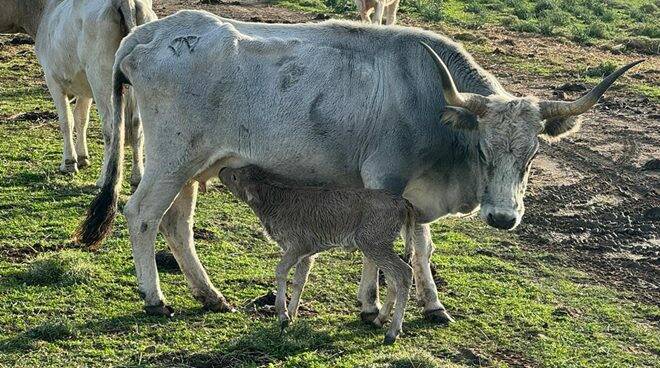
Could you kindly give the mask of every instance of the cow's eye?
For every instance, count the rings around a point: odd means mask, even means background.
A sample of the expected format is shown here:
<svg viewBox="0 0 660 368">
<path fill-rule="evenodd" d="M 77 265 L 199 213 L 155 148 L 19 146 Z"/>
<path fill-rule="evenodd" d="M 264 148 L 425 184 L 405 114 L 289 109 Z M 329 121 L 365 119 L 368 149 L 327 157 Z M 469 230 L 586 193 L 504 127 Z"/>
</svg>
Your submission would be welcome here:
<svg viewBox="0 0 660 368">
<path fill-rule="evenodd" d="M 232 177 L 231 177 L 233 181 L 236 181 L 237 179 L 235 175 L 236 174 L 232 174 Z"/>
</svg>

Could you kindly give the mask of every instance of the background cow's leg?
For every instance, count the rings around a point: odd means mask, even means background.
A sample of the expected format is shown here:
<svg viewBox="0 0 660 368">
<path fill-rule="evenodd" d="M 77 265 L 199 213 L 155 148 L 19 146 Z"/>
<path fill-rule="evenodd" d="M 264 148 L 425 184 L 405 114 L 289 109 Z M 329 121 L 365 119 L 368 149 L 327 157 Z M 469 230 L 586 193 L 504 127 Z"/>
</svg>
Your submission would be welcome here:
<svg viewBox="0 0 660 368">
<path fill-rule="evenodd" d="M 391 25 L 395 24 L 396 20 L 396 15 L 398 10 L 399 4 L 399 0 L 395 0 L 385 8 L 385 24 L 387 25 Z"/>
<path fill-rule="evenodd" d="M 92 67 L 87 70 L 87 74 L 96 106 L 101 122 L 104 145 L 102 165 L 99 178 L 97 179 L 96 186 L 101 188 L 105 180 L 105 174 L 107 171 L 107 166 L 110 158 L 109 155 L 111 145 L 113 120 L 111 98 L 111 83 L 107 82 L 112 80 L 112 75 L 107 71 L 111 71 L 112 67 L 104 69 L 104 66 L 99 64 Z M 114 50 L 111 54 L 114 55 Z"/>
<path fill-rule="evenodd" d="M 382 24 L 383 14 L 384 14 L 385 6 L 383 2 L 379 0 L 377 1 L 376 2 L 375 11 L 372 19 L 372 23 L 374 24 L 378 24 L 378 25 Z"/>
<path fill-rule="evenodd" d="M 157 170 L 167 167 L 172 167 L 172 161 L 162 163 L 167 157 L 154 158 L 151 172 L 148 168 L 143 179 L 136 191 L 129 199 L 124 208 L 124 213 L 127 220 L 132 246 L 139 291 L 145 302 L 145 311 L 150 314 L 172 316 L 173 309 L 166 305 L 159 283 L 159 279 L 155 261 L 154 243 L 161 219 L 189 178 L 182 174 L 181 170 L 175 170 L 165 173 Z"/>
<path fill-rule="evenodd" d="M 417 224 L 414 231 L 412 265 L 413 266 L 418 302 L 423 306 L 425 317 L 440 323 L 447 323 L 453 321 L 442 304 L 438 299 L 436 286 L 431 273 L 430 264 L 430 259 L 434 249 L 431 237 L 430 228 L 429 224 Z"/>
<path fill-rule="evenodd" d="M 60 129 L 63 136 L 63 158 L 59 170 L 64 173 L 75 173 L 78 171 L 77 167 L 76 154 L 73 139 L 73 127 L 74 121 L 67 96 L 58 83 L 48 75 L 46 75 L 46 83 L 55 105 L 58 115 L 60 125 Z"/>
<path fill-rule="evenodd" d="M 203 267 L 196 253 L 193 235 L 193 219 L 197 193 L 197 181 L 186 185 L 181 191 L 161 221 L 160 228 L 185 276 L 195 298 L 201 302 L 205 308 L 214 311 L 232 311 L 233 309 L 226 301 L 224 297 L 213 285 Z"/>
<path fill-rule="evenodd" d="M 144 169 L 143 154 L 144 136 L 138 108 L 131 87 L 129 90 L 126 112 L 126 120 L 127 140 L 130 144 L 132 149 L 132 168 L 130 180 L 132 190 L 134 191 L 138 186 L 143 174 Z"/>
<path fill-rule="evenodd" d="M 86 167 L 90 164 L 87 142 L 87 130 L 91 105 L 93 100 L 89 97 L 77 96 L 73 114 L 75 126 L 76 138 L 75 146 L 77 155 L 77 166 L 79 170 Z"/>
<path fill-rule="evenodd" d="M 311 255 L 302 258 L 295 267 L 295 271 L 292 283 L 292 288 L 291 297 L 288 306 L 288 312 L 291 319 L 296 319 L 302 292 L 307 281 L 310 270 L 313 265 L 315 259 L 315 255 Z"/>
</svg>

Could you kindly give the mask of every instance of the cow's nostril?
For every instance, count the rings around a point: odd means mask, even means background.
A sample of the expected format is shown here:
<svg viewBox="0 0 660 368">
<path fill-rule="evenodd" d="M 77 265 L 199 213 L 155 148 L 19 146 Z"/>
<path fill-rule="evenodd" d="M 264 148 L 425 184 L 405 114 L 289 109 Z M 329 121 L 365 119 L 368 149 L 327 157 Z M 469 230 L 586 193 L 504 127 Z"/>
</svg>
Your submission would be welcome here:
<svg viewBox="0 0 660 368">
<path fill-rule="evenodd" d="M 495 226 L 501 229 L 505 229 L 507 230 L 512 228 L 515 224 L 516 218 L 505 214 L 497 214 L 493 216 L 493 221 L 495 224 Z"/>
</svg>

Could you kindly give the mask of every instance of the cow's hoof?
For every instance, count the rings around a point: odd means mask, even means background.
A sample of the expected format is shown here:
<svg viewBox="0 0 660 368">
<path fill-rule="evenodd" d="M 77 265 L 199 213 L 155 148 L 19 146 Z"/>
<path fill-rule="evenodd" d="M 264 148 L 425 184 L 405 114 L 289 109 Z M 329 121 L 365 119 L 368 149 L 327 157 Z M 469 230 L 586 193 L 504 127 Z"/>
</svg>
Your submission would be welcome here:
<svg viewBox="0 0 660 368">
<path fill-rule="evenodd" d="M 66 160 L 61 164 L 59 169 L 61 173 L 68 175 L 73 175 L 77 173 L 78 172 L 78 168 L 76 160 Z"/>
<path fill-rule="evenodd" d="M 222 301 L 217 301 L 208 303 L 204 303 L 204 309 L 208 311 L 223 313 L 232 313 L 236 312 L 236 309 L 225 301 L 221 300 Z"/>
<path fill-rule="evenodd" d="M 441 308 L 441 309 L 432 310 L 428 311 L 424 311 L 424 318 L 432 322 L 439 324 L 445 325 L 454 322 L 453 318 L 449 315 L 445 309 Z"/>
<path fill-rule="evenodd" d="M 173 308 L 167 305 L 163 304 L 158 304 L 160 305 L 150 306 L 145 306 L 144 309 L 147 315 L 156 316 L 164 316 L 170 318 L 174 317 L 174 312 Z"/>
<path fill-rule="evenodd" d="M 286 328 L 288 328 L 291 322 L 290 318 L 287 316 L 280 316 L 279 321 L 280 328 L 283 332 Z"/>
<path fill-rule="evenodd" d="M 373 312 L 361 312 L 360 315 L 360 319 L 365 323 L 372 324 L 379 314 L 379 310 L 377 310 Z"/>
<path fill-rule="evenodd" d="M 77 165 L 78 169 L 82 169 L 86 168 L 90 166 L 90 163 L 89 156 L 78 156 L 77 159 Z"/>
<path fill-rule="evenodd" d="M 395 343 L 397 338 L 397 337 L 395 334 L 394 336 L 392 335 L 386 334 L 383 342 L 385 346 L 386 345 L 391 345 Z"/>
</svg>

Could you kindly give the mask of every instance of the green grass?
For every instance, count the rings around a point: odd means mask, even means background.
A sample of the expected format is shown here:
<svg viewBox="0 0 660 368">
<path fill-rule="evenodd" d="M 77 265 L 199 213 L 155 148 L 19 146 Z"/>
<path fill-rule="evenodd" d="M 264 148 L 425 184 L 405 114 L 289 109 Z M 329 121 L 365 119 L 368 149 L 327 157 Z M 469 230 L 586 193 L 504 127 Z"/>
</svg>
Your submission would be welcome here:
<svg viewBox="0 0 660 368">
<path fill-rule="evenodd" d="M 523 251 L 514 235 L 493 231 L 476 221 L 445 220 L 432 226 L 436 250 L 432 260 L 442 278 L 440 297 L 457 321 L 446 328 L 425 322 L 412 299 L 408 310 L 402 338 L 393 346 L 381 346 L 384 331 L 358 323 L 355 302 L 361 264 L 359 254 L 339 252 L 323 253 L 312 273 L 303 303 L 317 313 L 296 321 L 286 333 L 281 335 L 274 318 L 256 315 L 240 308 L 250 300 L 274 288 L 274 269 L 279 255 L 277 246 L 265 240 L 253 214 L 219 186 L 200 196 L 196 226 L 215 235 L 197 242 L 198 252 L 215 284 L 240 311 L 235 314 L 205 313 L 191 295 L 181 274 L 161 273 L 161 283 L 168 301 L 178 312 L 172 320 L 145 316 L 136 288 L 136 281 L 124 218 L 120 216 L 112 234 L 97 253 L 73 250 L 70 236 L 95 192 L 93 185 L 100 169 L 101 151 L 99 125 L 95 114 L 90 136 L 93 166 L 74 178 L 57 174 L 62 142 L 55 122 L 0 121 L 0 258 L 0 367 L 127 366 L 160 367 L 164 366 L 381 367 L 459 367 L 483 364 L 504 367 L 513 362 L 545 367 L 651 367 L 660 365 L 659 306 L 637 302 L 631 295 L 597 284 L 585 273 L 562 266 L 561 255 Z M 31 52 L 8 59 L 8 49 L 0 49 L 0 117 L 38 109 L 54 111 L 46 91 L 41 87 L 40 72 Z M 166 248 L 163 239 L 158 237 L 157 248 Z M 23 65 L 19 73 L 7 65 Z M 129 192 L 125 184 L 123 201 Z"/>
<path fill-rule="evenodd" d="M 583 44 L 592 44 L 606 40 L 638 38 L 643 37 L 657 40 L 660 36 L 660 26 L 657 20 L 660 16 L 659 3 L 654 0 L 609 0 L 605 1 L 595 0 L 402 0 L 400 11 L 428 21 L 441 21 L 467 29 L 478 28 L 487 25 L 499 25 L 511 30 L 534 33 L 550 36 L 562 36 Z M 333 11 L 338 13 L 355 12 L 354 1 L 340 0 L 277 0 L 277 4 L 296 10 L 323 12 Z"/>
</svg>

